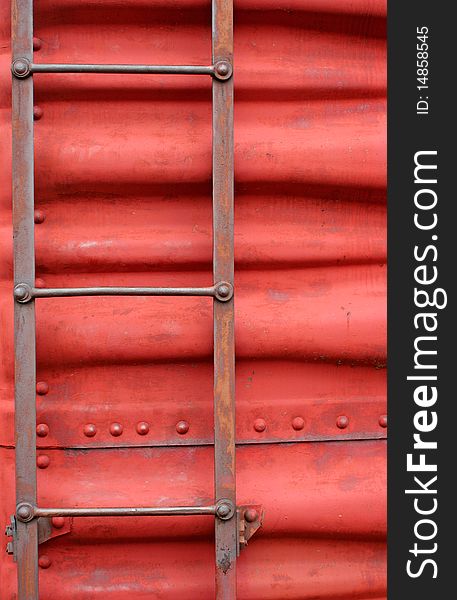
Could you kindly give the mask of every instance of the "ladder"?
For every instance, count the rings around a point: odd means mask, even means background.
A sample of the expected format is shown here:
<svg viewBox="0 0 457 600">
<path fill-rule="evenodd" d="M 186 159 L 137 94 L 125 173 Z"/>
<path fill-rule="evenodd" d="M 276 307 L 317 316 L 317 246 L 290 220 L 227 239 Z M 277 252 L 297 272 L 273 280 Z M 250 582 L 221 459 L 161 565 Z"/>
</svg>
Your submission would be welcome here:
<svg viewBox="0 0 457 600">
<path fill-rule="evenodd" d="M 237 506 L 235 479 L 235 403 L 234 294 L 233 197 L 234 193 L 233 158 L 233 0 L 212 0 L 212 65 L 80 64 L 38 64 L 33 61 L 33 0 L 13 0 L 12 33 L 12 80 L 13 191 L 15 342 L 16 511 L 8 534 L 12 535 L 18 575 L 18 600 L 38 600 L 38 545 L 42 540 L 40 524 L 53 517 L 100 517 L 188 515 L 214 515 L 215 521 L 216 599 L 223 600 L 236 598 L 236 559 L 239 549 L 259 525 L 259 514 L 255 509 Z M 176 74 L 210 76 L 212 80 L 213 244 L 213 284 L 207 287 L 123 287 L 35 288 L 34 207 L 33 73 L 149 74 Z M 36 378 L 35 303 L 37 299 L 69 296 L 204 296 L 213 298 L 214 356 L 214 502 L 208 506 L 132 507 L 42 507 L 37 504 L 36 436 Z"/>
</svg>

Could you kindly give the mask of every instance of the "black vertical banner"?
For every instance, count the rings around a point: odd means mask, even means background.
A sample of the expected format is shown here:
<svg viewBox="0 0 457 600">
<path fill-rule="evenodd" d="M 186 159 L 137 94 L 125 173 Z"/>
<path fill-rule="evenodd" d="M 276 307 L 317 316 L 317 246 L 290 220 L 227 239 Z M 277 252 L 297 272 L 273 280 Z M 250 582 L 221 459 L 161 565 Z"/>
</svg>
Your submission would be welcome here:
<svg viewBox="0 0 457 600">
<path fill-rule="evenodd" d="M 456 88 L 454 62 L 455 23 L 450 13 L 451 5 L 443 2 L 390 0 L 388 8 L 388 263 L 388 378 L 389 382 L 388 507 L 388 596 L 390 600 L 442 600 L 457 596 L 452 575 L 457 571 L 453 541 L 457 533 L 456 480 L 457 396 L 452 382 L 453 374 L 457 377 L 455 277 L 457 229 L 457 195 L 454 187 L 457 174 L 456 154 L 453 141 L 456 137 L 453 92 Z"/>
</svg>

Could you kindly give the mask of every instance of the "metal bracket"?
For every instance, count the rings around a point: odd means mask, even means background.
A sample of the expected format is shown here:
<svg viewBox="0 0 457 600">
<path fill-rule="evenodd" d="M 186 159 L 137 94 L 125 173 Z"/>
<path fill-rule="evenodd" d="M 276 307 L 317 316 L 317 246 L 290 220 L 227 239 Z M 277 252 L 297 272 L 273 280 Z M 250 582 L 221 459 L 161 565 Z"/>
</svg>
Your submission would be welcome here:
<svg viewBox="0 0 457 600">
<path fill-rule="evenodd" d="M 246 505 L 244 506 L 238 506 L 237 510 L 238 528 L 238 557 L 241 550 L 245 548 L 248 544 L 248 542 L 251 538 L 263 524 L 264 511 L 261 505 Z"/>
<path fill-rule="evenodd" d="M 61 536 L 70 533 L 72 526 L 72 518 L 66 518 L 60 517 L 55 519 L 41 517 L 37 519 L 38 527 L 38 544 L 44 543 L 53 538 Z M 10 524 L 6 526 L 5 535 L 12 538 L 6 545 L 6 551 L 9 555 L 13 555 L 13 558 L 16 563 L 17 522 L 16 520 L 16 516 L 12 515 L 10 518 Z"/>
</svg>

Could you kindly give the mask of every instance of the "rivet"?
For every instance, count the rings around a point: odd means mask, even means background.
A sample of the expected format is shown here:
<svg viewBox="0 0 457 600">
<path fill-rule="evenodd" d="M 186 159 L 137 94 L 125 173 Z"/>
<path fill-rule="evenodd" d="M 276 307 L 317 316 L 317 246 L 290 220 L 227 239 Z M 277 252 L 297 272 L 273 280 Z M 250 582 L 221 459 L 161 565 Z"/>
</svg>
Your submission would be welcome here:
<svg viewBox="0 0 457 600">
<path fill-rule="evenodd" d="M 110 425 L 110 434 L 115 437 L 121 436 L 123 432 L 123 426 L 119 423 L 115 422 Z"/>
<path fill-rule="evenodd" d="M 223 76 L 228 74 L 229 70 L 229 66 L 227 63 L 223 62 L 222 62 L 218 64 L 216 68 L 218 73 L 219 74 Z"/>
<path fill-rule="evenodd" d="M 46 569 L 50 567 L 51 565 L 51 560 L 48 555 L 43 555 L 39 557 L 38 563 L 41 568 Z"/>
<path fill-rule="evenodd" d="M 40 120 L 42 117 L 44 113 L 42 108 L 38 106 L 34 106 L 33 109 L 33 114 L 34 120 Z"/>
<path fill-rule="evenodd" d="M 35 287 L 38 288 L 45 288 L 46 286 L 46 285 L 45 281 L 41 278 L 36 278 L 35 283 Z"/>
<path fill-rule="evenodd" d="M 386 428 L 387 426 L 387 415 L 381 415 L 379 419 L 379 424 L 381 427 Z"/>
<path fill-rule="evenodd" d="M 244 513 L 244 520 L 250 523 L 255 522 L 258 518 L 258 513 L 256 509 L 252 508 L 248 508 Z"/>
<path fill-rule="evenodd" d="M 25 60 L 19 59 L 15 61 L 14 60 L 13 67 L 14 73 L 21 76 L 25 75 L 28 69 L 28 62 Z"/>
<path fill-rule="evenodd" d="M 142 422 L 137 423 L 136 430 L 139 435 L 145 435 L 149 432 L 150 426 L 149 428 L 149 423 L 145 422 L 142 421 Z"/>
<path fill-rule="evenodd" d="M 294 430 L 298 431 L 303 429 L 305 424 L 305 422 L 303 418 L 301 417 L 295 417 L 292 422 L 292 426 Z"/>
<path fill-rule="evenodd" d="M 232 72 L 232 67 L 231 65 L 228 61 L 222 60 L 220 61 L 219 61 L 214 65 L 214 69 L 215 75 L 218 79 L 222 79 L 223 80 L 227 79 L 231 76 Z"/>
<path fill-rule="evenodd" d="M 343 415 L 342 415 L 338 417 L 336 423 L 338 428 L 343 429 L 347 428 L 349 423 L 349 420 L 347 416 Z"/>
<path fill-rule="evenodd" d="M 189 430 L 189 424 L 187 421 L 181 420 L 183 421 L 179 421 L 176 425 L 176 431 L 180 434 L 182 435 L 187 433 Z"/>
<path fill-rule="evenodd" d="M 218 288 L 218 291 L 219 295 L 223 297 L 227 297 L 229 295 L 230 291 L 229 287 L 225 284 L 221 284 Z"/>
<path fill-rule="evenodd" d="M 36 390 L 37 394 L 41 395 L 45 395 L 48 394 L 49 390 L 49 386 L 47 382 L 43 381 L 39 381 L 36 385 Z"/>
<path fill-rule="evenodd" d="M 15 286 L 13 293 L 14 297 L 17 302 L 24 303 L 28 302 L 32 298 L 30 286 L 21 283 Z"/>
<path fill-rule="evenodd" d="M 43 469 L 47 468 L 48 467 L 50 463 L 50 459 L 49 456 L 42 454 L 37 457 L 36 465 L 37 463 L 38 468 Z"/>
<path fill-rule="evenodd" d="M 40 38 L 34 37 L 33 38 L 33 49 L 34 51 L 38 51 L 41 49 L 42 45 L 42 41 Z"/>
<path fill-rule="evenodd" d="M 42 424 L 38 424 L 36 428 L 36 433 L 38 437 L 46 437 L 49 433 L 49 428 L 47 424 L 41 423 Z"/>
<path fill-rule="evenodd" d="M 33 517 L 34 512 L 33 509 L 32 505 L 28 503 L 22 503 L 17 506 L 16 510 L 16 514 L 18 519 L 23 522 L 27 522 L 31 520 Z"/>
<path fill-rule="evenodd" d="M 216 507 L 216 514 L 219 518 L 223 520 L 227 520 L 231 518 L 235 513 L 235 509 L 233 503 L 228 499 L 222 499 L 217 502 Z"/>
<path fill-rule="evenodd" d="M 223 301 L 227 301 L 231 299 L 233 295 L 233 287 L 230 283 L 226 282 L 220 282 L 216 287 L 215 291 L 215 295 L 218 300 Z"/>
<path fill-rule="evenodd" d="M 65 518 L 63 517 L 52 517 L 51 521 L 54 528 L 59 529 L 63 528 L 65 524 Z"/>
<path fill-rule="evenodd" d="M 264 419 L 260 418 L 259 418 L 254 421 L 254 427 L 255 431 L 260 432 L 261 432 L 265 431 L 266 427 L 266 423 Z"/>
<path fill-rule="evenodd" d="M 83 432 L 86 437 L 93 437 L 96 435 L 97 431 L 97 429 L 95 425 L 91 423 L 84 425 L 84 427 Z"/>
<path fill-rule="evenodd" d="M 46 217 L 44 212 L 40 210 L 35 210 L 34 213 L 34 220 L 35 224 L 39 224 L 43 223 Z"/>
<path fill-rule="evenodd" d="M 222 504 L 218 507 L 217 512 L 218 516 L 222 517 L 223 518 L 227 516 L 230 512 L 230 507 L 226 504 Z"/>
<path fill-rule="evenodd" d="M 15 76 L 19 78 L 27 78 L 31 71 L 30 67 L 30 63 L 27 59 L 19 58 L 14 61 L 12 65 L 12 71 Z"/>
</svg>

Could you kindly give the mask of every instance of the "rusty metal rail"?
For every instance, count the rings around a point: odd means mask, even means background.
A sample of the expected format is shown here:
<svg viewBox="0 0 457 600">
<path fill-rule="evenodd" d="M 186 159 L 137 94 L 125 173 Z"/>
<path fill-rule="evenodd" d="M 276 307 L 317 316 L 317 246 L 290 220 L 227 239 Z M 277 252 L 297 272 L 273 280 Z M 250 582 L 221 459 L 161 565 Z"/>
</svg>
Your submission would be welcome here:
<svg viewBox="0 0 457 600">
<path fill-rule="evenodd" d="M 232 73 L 232 69 L 231 64 L 226 61 L 222 60 L 212 65 L 145 65 L 123 64 L 58 64 L 32 63 L 27 58 L 21 57 L 13 61 L 12 66 L 12 72 L 15 77 L 20 78 L 26 78 L 35 73 L 112 74 L 142 74 L 209 75 L 221 80 L 228 79 Z"/>
<path fill-rule="evenodd" d="M 182 516 L 205 515 L 215 515 L 221 519 L 226 519 L 233 515 L 235 508 L 230 501 L 222 499 L 216 505 L 202 506 L 151 507 L 103 507 L 49 508 L 39 507 L 26 503 L 19 504 L 16 509 L 16 516 L 19 521 L 28 522 L 37 517 L 43 517 L 47 518 L 58 517 L 112 517 L 135 516 Z"/>
<path fill-rule="evenodd" d="M 194 288 L 190 287 L 182 288 L 150 287 L 99 287 L 77 288 L 39 288 L 31 287 L 24 283 L 17 284 L 14 289 L 14 297 L 16 301 L 23 304 L 37 298 L 77 297 L 86 296 L 184 296 L 213 297 L 222 302 L 229 301 L 233 294 L 233 286 L 227 282 L 221 282 L 211 287 Z"/>
<path fill-rule="evenodd" d="M 233 239 L 233 0 L 212 0 L 212 66 L 160 65 L 33 64 L 33 0 L 13 0 L 12 15 L 12 75 L 13 191 L 15 341 L 16 508 L 15 551 L 18 575 L 18 600 L 38 600 L 38 548 L 39 540 L 38 519 L 56 516 L 118 516 L 215 515 L 216 595 L 217 600 L 236 599 L 236 576 L 235 565 L 239 547 L 239 516 L 236 503 L 235 474 L 234 308 L 233 291 L 234 262 Z M 213 285 L 205 288 L 172 288 L 110 287 L 42 289 L 35 286 L 33 86 L 33 73 L 191 74 L 212 76 L 213 82 L 212 126 L 213 132 Z M 37 504 L 36 437 L 36 381 L 35 298 L 100 295 L 113 296 L 208 296 L 214 298 L 214 410 L 215 502 L 211 506 L 95 508 L 41 508 Z"/>
</svg>

